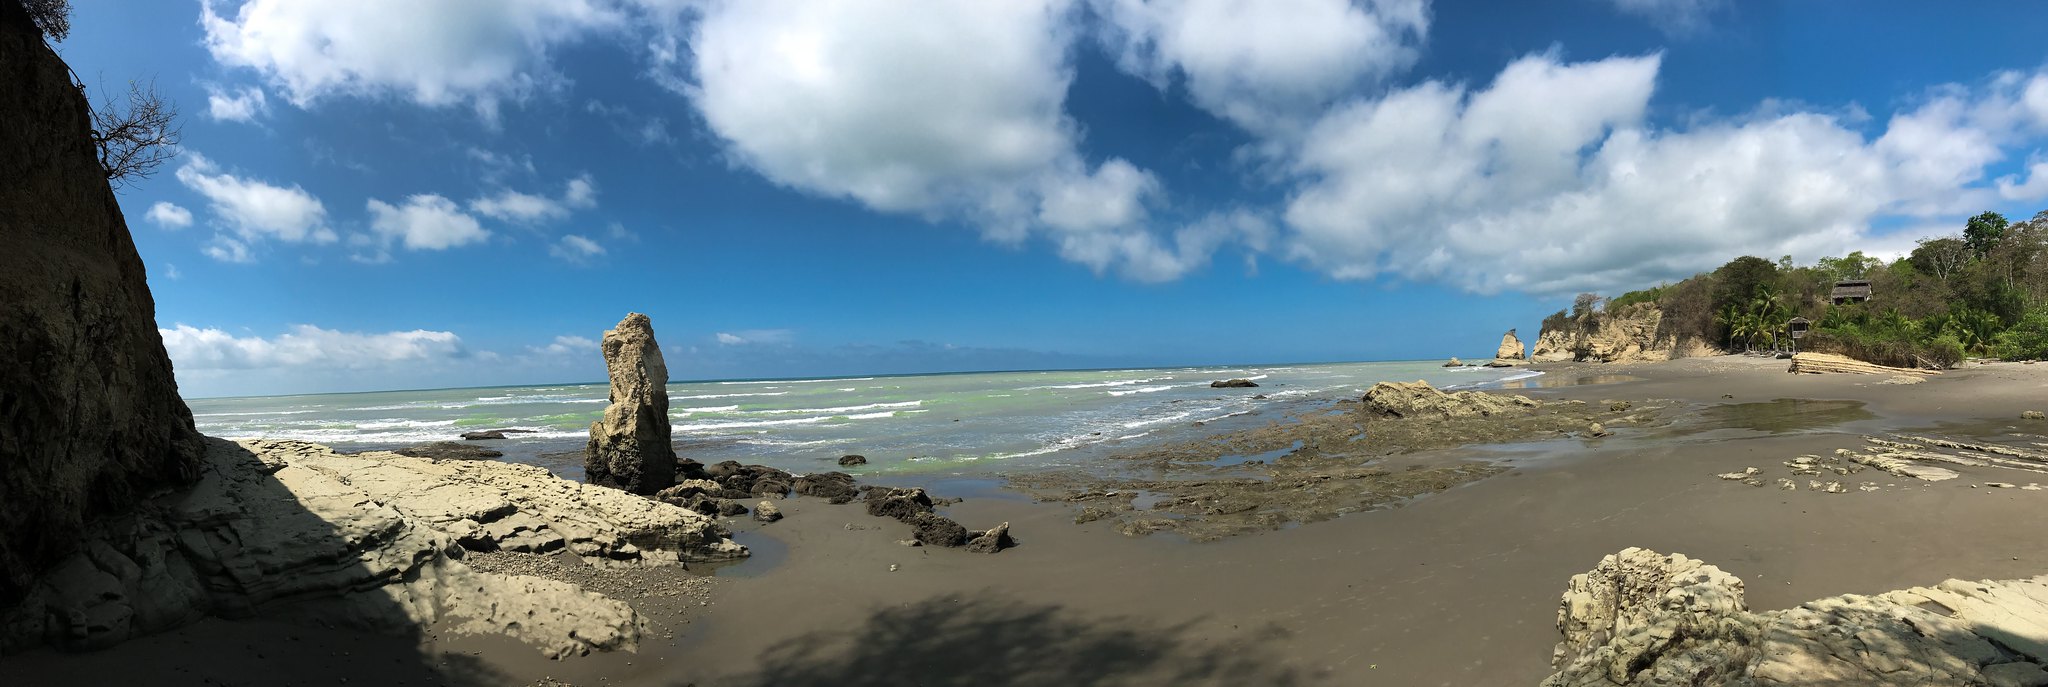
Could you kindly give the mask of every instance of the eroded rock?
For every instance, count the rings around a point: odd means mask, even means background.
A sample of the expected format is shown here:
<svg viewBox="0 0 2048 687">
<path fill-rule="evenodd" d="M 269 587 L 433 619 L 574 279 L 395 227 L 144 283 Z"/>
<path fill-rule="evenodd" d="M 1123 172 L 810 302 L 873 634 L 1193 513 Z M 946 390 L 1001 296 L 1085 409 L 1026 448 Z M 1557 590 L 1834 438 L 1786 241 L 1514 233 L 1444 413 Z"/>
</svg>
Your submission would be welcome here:
<svg viewBox="0 0 2048 687">
<path fill-rule="evenodd" d="M 1516 329 L 1510 329 L 1504 334 L 1496 352 L 1495 358 L 1501 360 L 1521 360 L 1526 358 L 1524 344 L 1517 336 Z"/>
<path fill-rule="evenodd" d="M 629 313 L 615 328 L 604 333 L 602 349 L 610 380 L 610 402 L 601 419 L 592 423 L 585 458 L 586 479 L 593 484 L 613 487 L 648 496 L 674 483 L 676 458 L 670 438 L 669 403 L 666 391 L 667 369 L 648 317 L 639 313 Z"/>
<path fill-rule="evenodd" d="M 1518 412 L 1539 407 L 1538 403 L 1526 397 L 1513 395 L 1500 395 L 1466 391 L 1448 393 L 1437 389 L 1426 382 L 1381 382 L 1368 389 L 1363 398 L 1366 410 L 1380 416 L 1399 418 L 1424 417 L 1456 418 L 1497 415 Z"/>
</svg>

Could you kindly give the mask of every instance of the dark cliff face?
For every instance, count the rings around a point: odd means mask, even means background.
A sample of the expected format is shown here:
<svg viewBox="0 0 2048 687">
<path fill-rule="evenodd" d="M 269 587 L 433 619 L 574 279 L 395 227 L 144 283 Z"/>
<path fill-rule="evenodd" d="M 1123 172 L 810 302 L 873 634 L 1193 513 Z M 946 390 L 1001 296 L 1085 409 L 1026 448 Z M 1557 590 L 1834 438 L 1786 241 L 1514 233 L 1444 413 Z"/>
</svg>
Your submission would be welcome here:
<svg viewBox="0 0 2048 687">
<path fill-rule="evenodd" d="M 70 80 L 67 66 L 47 46 L 17 2 L 0 0 L 0 609 L 15 605 L 35 573 L 70 550 L 88 520 L 124 510 L 151 491 L 188 482 L 196 473 L 202 446 L 188 408 L 180 398 L 160 335 L 144 269 L 111 188 L 100 171 L 90 135 L 89 103 Z"/>
</svg>

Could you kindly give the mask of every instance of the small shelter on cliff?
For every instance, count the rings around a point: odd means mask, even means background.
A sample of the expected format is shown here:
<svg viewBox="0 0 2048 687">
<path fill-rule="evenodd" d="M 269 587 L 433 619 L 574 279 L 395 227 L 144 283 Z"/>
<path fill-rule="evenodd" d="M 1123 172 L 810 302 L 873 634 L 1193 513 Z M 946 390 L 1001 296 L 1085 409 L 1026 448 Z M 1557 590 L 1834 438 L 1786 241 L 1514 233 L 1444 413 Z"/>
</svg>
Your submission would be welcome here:
<svg viewBox="0 0 2048 687">
<path fill-rule="evenodd" d="M 1873 296 L 1869 280 L 1843 280 L 1836 282 L 1831 294 L 1831 300 L 1834 305 L 1841 305 L 1849 303 L 1860 303 L 1868 301 Z"/>
</svg>

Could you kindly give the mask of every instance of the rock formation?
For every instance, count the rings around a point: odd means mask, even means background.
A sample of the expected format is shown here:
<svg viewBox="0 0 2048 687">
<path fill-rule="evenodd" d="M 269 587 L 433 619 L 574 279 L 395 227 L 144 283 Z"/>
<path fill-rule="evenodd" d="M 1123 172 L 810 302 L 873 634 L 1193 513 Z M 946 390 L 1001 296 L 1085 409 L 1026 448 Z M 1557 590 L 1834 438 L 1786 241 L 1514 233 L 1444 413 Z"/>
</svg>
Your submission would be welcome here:
<svg viewBox="0 0 2048 687">
<path fill-rule="evenodd" d="M 1717 350 L 1698 341 L 1679 338 L 1662 331 L 1663 313 L 1652 303 L 1636 303 L 1564 321 L 1560 327 L 1546 326 L 1540 333 L 1529 358 L 1542 362 L 1576 361 L 1587 362 L 1615 362 L 1654 361 L 1719 354 Z"/>
<path fill-rule="evenodd" d="M 602 418 L 592 424 L 585 457 L 586 481 L 621 489 L 649 496 L 674 484 L 676 459 L 671 442 L 666 366 L 649 321 L 644 314 L 630 313 L 612 330 L 605 332 L 601 346 L 610 378 L 610 402 Z"/>
<path fill-rule="evenodd" d="M 1518 337 L 1515 329 L 1511 329 L 1505 333 L 1497 350 L 1495 358 L 1502 360 L 1518 360 L 1526 358 L 1524 344 Z"/>
<path fill-rule="evenodd" d="M 1626 685 L 2048 685 L 2048 576 L 2019 580 L 1966 582 L 1957 580 L 1873 596 L 1847 595 L 1814 601 L 1786 611 L 1751 612 L 1745 607 L 1743 580 L 1697 560 L 1632 548 L 1604 558 L 1594 570 L 1573 577 L 1559 607 L 1558 627 L 1564 638 L 1553 654 L 1555 673 L 1542 683 L 1547 687 L 1604 687 Z"/>
<path fill-rule="evenodd" d="M 1541 405 L 1525 396 L 1492 394 L 1470 391 L 1444 392 L 1422 381 L 1410 382 L 1381 382 L 1368 389 L 1363 398 L 1365 410 L 1382 417 L 1399 418 L 1433 417 L 1446 418 L 1459 418 L 1481 416 L 1492 416 L 1537 408 Z"/>
<path fill-rule="evenodd" d="M 1939 371 L 1889 367 L 1861 361 L 1839 355 L 1822 353 L 1802 352 L 1794 355 L 1788 368 L 1788 372 L 1817 374 L 1828 373 L 1907 375 L 1937 375 Z"/>
<path fill-rule="evenodd" d="M 190 482 L 198 474 L 202 444 L 187 406 L 181 401 L 156 323 L 145 269 L 97 157 L 86 98 L 18 3 L 0 2 L 0 294 L 0 463 L 0 610 L 19 602 L 38 573 L 73 552 L 90 519 L 123 511 L 154 491 Z"/>
<path fill-rule="evenodd" d="M 673 565 L 682 561 L 728 559 L 748 554 L 707 517 L 623 492 L 558 479 L 542 468 L 491 461 L 437 461 L 377 452 L 346 456 L 305 442 L 208 440 L 197 484 L 141 503 L 134 516 L 105 521 L 16 608 L 0 616 L 0 652 L 46 643 L 69 649 L 97 648 L 213 615 L 239 617 L 262 611 L 371 630 L 415 632 L 437 623 L 457 632 L 503 634 L 537 645 L 550 656 L 634 647 L 641 623 L 629 606 L 557 581 L 475 572 L 461 561 L 466 551 L 567 552 L 599 566 Z"/>
<path fill-rule="evenodd" d="M 1250 379 L 1238 378 L 1215 381 L 1211 382 L 1210 387 L 1215 388 L 1254 388 L 1260 386 Z"/>
</svg>

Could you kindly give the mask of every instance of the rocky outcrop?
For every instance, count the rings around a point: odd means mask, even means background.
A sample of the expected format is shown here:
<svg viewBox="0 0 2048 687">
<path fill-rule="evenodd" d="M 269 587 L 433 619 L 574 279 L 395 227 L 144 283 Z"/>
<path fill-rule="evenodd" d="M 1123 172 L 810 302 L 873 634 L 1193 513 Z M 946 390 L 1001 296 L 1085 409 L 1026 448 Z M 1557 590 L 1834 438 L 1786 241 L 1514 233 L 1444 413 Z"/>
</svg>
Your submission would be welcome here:
<svg viewBox="0 0 2048 687">
<path fill-rule="evenodd" d="M 503 457 L 503 452 L 474 445 L 456 442 L 442 441 L 393 450 L 394 453 L 410 457 L 443 460 L 476 460 Z"/>
<path fill-rule="evenodd" d="M 1449 361 L 1443 364 L 1442 367 L 1449 368 L 1461 367 L 1465 365 L 1461 360 L 1453 356 Z"/>
<path fill-rule="evenodd" d="M 1883 366 L 1833 354 L 1802 352 L 1792 356 L 1787 372 L 1818 374 L 1826 373 L 1877 374 L 1909 376 L 1914 375 L 1936 375 L 1938 371 Z"/>
<path fill-rule="evenodd" d="M 1236 378 L 1234 379 L 1214 381 L 1210 383 L 1210 387 L 1215 388 L 1254 388 L 1260 386 L 1251 379 Z"/>
<path fill-rule="evenodd" d="M 668 373 L 648 316 L 630 312 L 615 328 L 604 333 L 602 349 L 610 380 L 610 402 L 602 418 L 591 425 L 585 458 L 586 479 L 593 484 L 613 487 L 648 496 L 674 484 L 676 460 L 671 441 L 666 384 Z"/>
<path fill-rule="evenodd" d="M 967 542 L 966 551 L 977 553 L 996 553 L 1002 550 L 1015 546 L 1015 542 L 1009 535 L 1009 523 L 1005 522 L 984 532 L 979 533 Z"/>
<path fill-rule="evenodd" d="M 1369 389 L 1363 397 L 1364 409 L 1378 416 L 1392 418 L 1451 418 L 1484 417 L 1523 412 L 1541 406 L 1535 401 L 1519 395 L 1490 394 L 1470 391 L 1444 392 L 1422 381 L 1410 382 L 1380 382 Z"/>
<path fill-rule="evenodd" d="M 1573 577 L 1559 607 L 1558 627 L 1564 638 L 1553 654 L 1555 673 L 1542 683 L 1547 687 L 1604 687 L 1626 685 L 2048 685 L 2048 576 L 2019 580 L 1966 582 L 1956 580 L 1873 596 L 1846 595 L 1810 602 L 1785 611 L 1753 612 L 1745 607 L 1743 580 L 1697 560 L 1632 548 L 1604 558 L 1594 570 Z"/>
<path fill-rule="evenodd" d="M 1618 362 L 1657 361 L 1720 354 L 1718 350 L 1689 338 L 1682 339 L 1662 331 L 1663 313 L 1652 303 L 1637 303 L 1565 320 L 1558 326 L 1547 324 L 1540 334 L 1529 358 L 1541 362 L 1577 361 L 1584 362 Z"/>
<path fill-rule="evenodd" d="M 490 461 L 435 461 L 379 452 L 345 455 L 305 442 L 209 440 L 196 485 L 143 502 L 135 515 L 98 524 L 77 552 L 39 582 L 22 605 L 0 618 L 0 649 L 11 651 L 40 644 L 85 650 L 168 629 L 207 616 L 281 615 L 358 628 L 412 633 L 428 629 L 507 635 L 535 645 L 551 657 L 634 647 L 641 623 L 629 606 L 557 581 L 474 572 L 461 562 L 466 551 L 566 551 L 598 566 L 659 565 L 745 556 L 747 552 L 706 517 L 622 492 L 563 480 L 541 468 Z"/>
<path fill-rule="evenodd" d="M 462 439 L 467 441 L 498 440 L 507 439 L 510 434 L 526 434 L 535 433 L 535 430 L 517 429 L 499 429 L 465 432 L 460 435 Z"/>
<path fill-rule="evenodd" d="M 845 467 L 857 466 L 867 464 L 868 460 L 863 455 L 844 455 L 838 459 L 838 465 Z"/>
<path fill-rule="evenodd" d="M 97 158 L 86 98 L 18 3 L 0 2 L 0 343 L 0 513 L 0 610 L 21 600 L 38 573 L 71 554 L 90 520 L 127 510 L 154 491 L 191 482 L 198 474 L 203 444 L 181 399 L 156 324 L 145 268 Z"/>
<path fill-rule="evenodd" d="M 1495 358 L 1501 360 L 1520 360 L 1526 358 L 1524 344 L 1518 337 L 1515 329 L 1511 329 L 1505 333 L 1497 350 Z"/>
<path fill-rule="evenodd" d="M 882 487 L 866 490 L 866 509 L 870 515 L 895 519 L 910 525 L 913 529 L 913 539 L 923 544 L 948 547 L 959 547 L 968 543 L 968 530 L 956 522 L 936 513 L 935 503 L 922 488 L 892 488 Z M 1007 527 L 1003 527 L 1004 536 L 1007 537 Z"/>
</svg>

